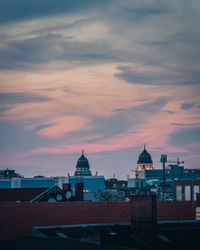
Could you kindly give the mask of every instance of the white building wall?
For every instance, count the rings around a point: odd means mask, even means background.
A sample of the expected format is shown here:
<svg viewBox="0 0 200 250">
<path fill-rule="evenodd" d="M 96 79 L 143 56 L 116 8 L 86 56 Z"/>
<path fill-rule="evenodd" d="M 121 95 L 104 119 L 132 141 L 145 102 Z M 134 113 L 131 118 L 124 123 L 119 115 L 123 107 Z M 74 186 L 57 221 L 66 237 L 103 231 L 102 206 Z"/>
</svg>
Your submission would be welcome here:
<svg viewBox="0 0 200 250">
<path fill-rule="evenodd" d="M 186 201 L 190 201 L 191 199 L 191 186 L 185 186 L 185 199 Z"/>
<path fill-rule="evenodd" d="M 11 181 L 11 188 L 21 188 L 21 178 L 12 178 Z"/>
<path fill-rule="evenodd" d="M 199 186 L 195 185 L 193 187 L 193 200 L 196 201 L 196 194 L 199 193 Z"/>
<path fill-rule="evenodd" d="M 56 177 L 57 181 L 56 179 L 55 186 L 56 184 L 59 188 L 63 189 L 62 188 L 63 183 L 69 183 L 69 179 L 70 178 L 66 177 L 60 176 L 62 177 Z"/>
<path fill-rule="evenodd" d="M 178 201 L 182 201 L 182 186 L 176 186 L 176 200 Z"/>
</svg>

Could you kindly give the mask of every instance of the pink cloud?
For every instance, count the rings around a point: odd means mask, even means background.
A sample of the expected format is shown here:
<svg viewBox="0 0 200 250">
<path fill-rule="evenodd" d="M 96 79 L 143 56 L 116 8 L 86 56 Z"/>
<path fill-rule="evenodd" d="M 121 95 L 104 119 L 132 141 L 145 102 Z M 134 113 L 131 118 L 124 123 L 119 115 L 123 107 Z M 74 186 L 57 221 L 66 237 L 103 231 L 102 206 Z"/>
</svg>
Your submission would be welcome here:
<svg viewBox="0 0 200 250">
<path fill-rule="evenodd" d="M 51 138 L 56 138 L 60 137 L 65 134 L 74 131 L 82 130 L 86 130 L 90 129 L 90 126 L 88 125 L 88 121 L 86 118 L 75 116 L 69 116 L 65 117 L 61 117 L 53 119 L 49 121 L 51 125 L 49 127 L 41 129 L 36 133 L 41 136 L 45 136 Z"/>
</svg>

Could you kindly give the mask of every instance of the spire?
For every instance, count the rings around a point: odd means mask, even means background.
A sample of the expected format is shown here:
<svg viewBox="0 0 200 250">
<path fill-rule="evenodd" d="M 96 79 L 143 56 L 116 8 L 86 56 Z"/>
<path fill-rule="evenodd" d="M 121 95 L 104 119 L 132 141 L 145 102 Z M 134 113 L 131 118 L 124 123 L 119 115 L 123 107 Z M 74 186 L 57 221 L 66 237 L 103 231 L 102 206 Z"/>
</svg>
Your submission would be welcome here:
<svg viewBox="0 0 200 250">
<path fill-rule="evenodd" d="M 144 143 L 144 150 L 146 150 L 146 145 Z"/>
<path fill-rule="evenodd" d="M 82 149 L 82 155 L 84 155 L 84 149 Z"/>
</svg>

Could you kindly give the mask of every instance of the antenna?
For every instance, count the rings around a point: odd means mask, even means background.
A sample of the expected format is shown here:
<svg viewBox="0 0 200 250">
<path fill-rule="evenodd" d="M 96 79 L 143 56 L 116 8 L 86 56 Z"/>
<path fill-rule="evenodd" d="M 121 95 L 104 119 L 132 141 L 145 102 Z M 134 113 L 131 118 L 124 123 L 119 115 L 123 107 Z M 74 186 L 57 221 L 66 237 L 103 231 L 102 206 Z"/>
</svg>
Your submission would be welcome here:
<svg viewBox="0 0 200 250">
<path fill-rule="evenodd" d="M 167 199 L 166 198 L 166 189 L 165 191 L 166 183 L 166 175 L 165 168 L 165 164 L 167 161 L 167 155 L 163 155 L 165 154 L 161 155 L 160 163 L 161 161 L 163 164 L 163 184 L 162 182 L 163 186 L 163 200 Z"/>
</svg>

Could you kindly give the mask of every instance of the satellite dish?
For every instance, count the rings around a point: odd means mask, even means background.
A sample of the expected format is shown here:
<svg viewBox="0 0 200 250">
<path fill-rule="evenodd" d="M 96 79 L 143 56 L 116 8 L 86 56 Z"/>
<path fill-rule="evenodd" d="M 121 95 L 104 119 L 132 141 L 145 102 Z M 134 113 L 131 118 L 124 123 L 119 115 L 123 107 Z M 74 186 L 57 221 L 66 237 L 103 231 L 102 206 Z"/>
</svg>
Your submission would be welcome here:
<svg viewBox="0 0 200 250">
<path fill-rule="evenodd" d="M 62 194 L 57 194 L 56 196 L 56 200 L 59 201 L 61 201 L 63 197 Z"/>
<path fill-rule="evenodd" d="M 66 195 L 66 199 L 70 199 L 72 195 L 70 191 L 67 191 Z"/>
<path fill-rule="evenodd" d="M 55 198 L 51 197 L 48 199 L 48 202 L 56 202 Z"/>
</svg>

